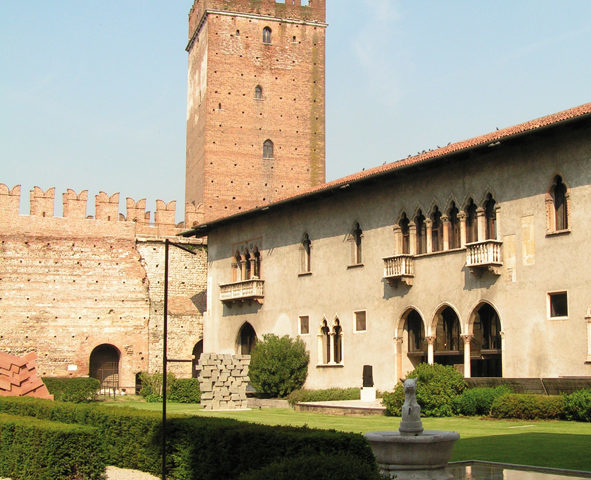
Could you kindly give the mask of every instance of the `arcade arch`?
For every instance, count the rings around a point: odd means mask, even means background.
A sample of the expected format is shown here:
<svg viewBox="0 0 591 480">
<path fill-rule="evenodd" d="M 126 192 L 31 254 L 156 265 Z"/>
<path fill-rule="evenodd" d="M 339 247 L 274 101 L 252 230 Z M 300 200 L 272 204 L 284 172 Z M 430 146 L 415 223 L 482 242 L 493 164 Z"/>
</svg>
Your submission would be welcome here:
<svg viewBox="0 0 591 480">
<path fill-rule="evenodd" d="M 108 389 L 115 390 L 119 388 L 119 371 L 120 351 L 114 346 L 110 344 L 101 344 L 93 349 L 90 355 L 89 364 L 89 376 L 98 379 L 101 384 L 101 390 Z"/>
</svg>

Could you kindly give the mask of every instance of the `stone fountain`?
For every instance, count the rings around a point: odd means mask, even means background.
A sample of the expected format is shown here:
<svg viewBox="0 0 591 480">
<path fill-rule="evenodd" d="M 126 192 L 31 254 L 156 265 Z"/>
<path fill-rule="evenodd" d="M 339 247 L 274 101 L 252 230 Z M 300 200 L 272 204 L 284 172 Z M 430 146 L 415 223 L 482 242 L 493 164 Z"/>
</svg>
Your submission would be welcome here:
<svg viewBox="0 0 591 480">
<path fill-rule="evenodd" d="M 398 431 L 386 431 L 370 432 L 364 435 L 371 447 L 381 472 L 393 479 L 402 480 L 450 480 L 454 477 L 448 473 L 445 468 L 451 456 L 454 443 L 459 439 L 459 434 L 451 431 L 424 430 L 420 416 L 420 407 L 416 399 L 416 379 L 408 379 L 404 381 L 405 401 L 402 407 L 402 419 Z"/>
</svg>

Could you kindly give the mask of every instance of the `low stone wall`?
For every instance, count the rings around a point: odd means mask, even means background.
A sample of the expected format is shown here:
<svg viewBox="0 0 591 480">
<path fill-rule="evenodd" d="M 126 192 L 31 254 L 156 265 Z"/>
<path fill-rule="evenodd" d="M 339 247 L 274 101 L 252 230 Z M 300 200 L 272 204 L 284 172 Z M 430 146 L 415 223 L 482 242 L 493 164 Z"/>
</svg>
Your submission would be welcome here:
<svg viewBox="0 0 591 480">
<path fill-rule="evenodd" d="M 250 355 L 238 355 L 205 353 L 201 355 L 197 369 L 200 373 L 199 379 L 201 392 L 201 404 L 205 410 L 242 409 L 247 408 L 246 388 L 249 382 L 248 371 L 250 360 Z"/>
</svg>

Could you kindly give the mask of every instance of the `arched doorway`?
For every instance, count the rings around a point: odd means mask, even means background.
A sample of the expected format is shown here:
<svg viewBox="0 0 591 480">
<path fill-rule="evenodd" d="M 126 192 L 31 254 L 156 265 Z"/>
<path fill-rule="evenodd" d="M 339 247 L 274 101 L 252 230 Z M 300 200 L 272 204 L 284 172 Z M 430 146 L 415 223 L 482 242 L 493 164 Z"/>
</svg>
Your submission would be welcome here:
<svg viewBox="0 0 591 480">
<path fill-rule="evenodd" d="M 91 353 L 89 365 L 90 377 L 98 379 L 101 383 L 101 391 L 106 389 L 115 390 L 119 388 L 119 367 L 120 353 L 118 349 L 112 345 L 108 344 L 103 344 L 96 347 Z"/>
<path fill-rule="evenodd" d="M 436 316 L 437 322 L 435 329 L 434 358 L 434 362 L 444 365 L 451 365 L 463 372 L 463 366 L 464 362 L 463 353 L 463 343 L 460 335 L 461 331 L 459 319 L 455 311 L 451 307 L 447 306 L 442 308 Z"/>
<path fill-rule="evenodd" d="M 416 310 L 412 309 L 406 315 L 404 326 L 407 338 L 407 355 L 413 366 L 416 367 L 419 363 L 423 363 L 427 361 L 427 351 L 428 347 L 426 342 L 424 324 L 420 315 Z"/>
<path fill-rule="evenodd" d="M 501 325 L 497 312 L 491 305 L 485 303 L 476 309 L 473 315 L 472 331 L 473 335 L 470 345 L 471 369 L 471 376 L 476 377 L 502 377 Z"/>
<path fill-rule="evenodd" d="M 200 341 L 196 343 L 193 349 L 192 353 L 193 357 L 192 364 L 192 378 L 198 378 L 199 376 L 199 372 L 196 367 L 197 367 L 199 360 L 200 357 L 203 352 L 203 340 L 200 340 Z"/>
<path fill-rule="evenodd" d="M 253 349 L 256 344 L 257 340 L 256 332 L 249 322 L 245 322 L 242 326 L 238 334 L 237 342 L 240 354 L 245 355 L 250 355 Z"/>
</svg>

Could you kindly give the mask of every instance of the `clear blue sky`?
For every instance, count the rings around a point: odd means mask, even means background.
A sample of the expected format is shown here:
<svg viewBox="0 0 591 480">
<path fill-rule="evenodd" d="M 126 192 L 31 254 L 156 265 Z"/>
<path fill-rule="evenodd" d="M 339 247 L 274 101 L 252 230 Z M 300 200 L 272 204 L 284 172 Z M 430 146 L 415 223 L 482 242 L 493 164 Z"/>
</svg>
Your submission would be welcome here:
<svg viewBox="0 0 591 480">
<path fill-rule="evenodd" d="M 328 0 L 327 63 L 327 181 L 450 142 L 461 140 L 591 101 L 591 2 L 587 0 L 447 0 Z M 148 210 L 155 211 L 155 199 L 184 201 L 187 52 L 187 15 L 193 0 L 103 0 L 62 0 L 29 2 L 0 0 L 0 183 L 23 186 L 21 208 L 28 214 L 28 192 L 33 186 L 56 187 L 56 214 L 61 216 L 61 193 L 67 188 L 88 191 L 92 199 L 101 189 L 110 194 L 121 192 L 121 209 L 127 196 L 148 201 Z"/>
</svg>

